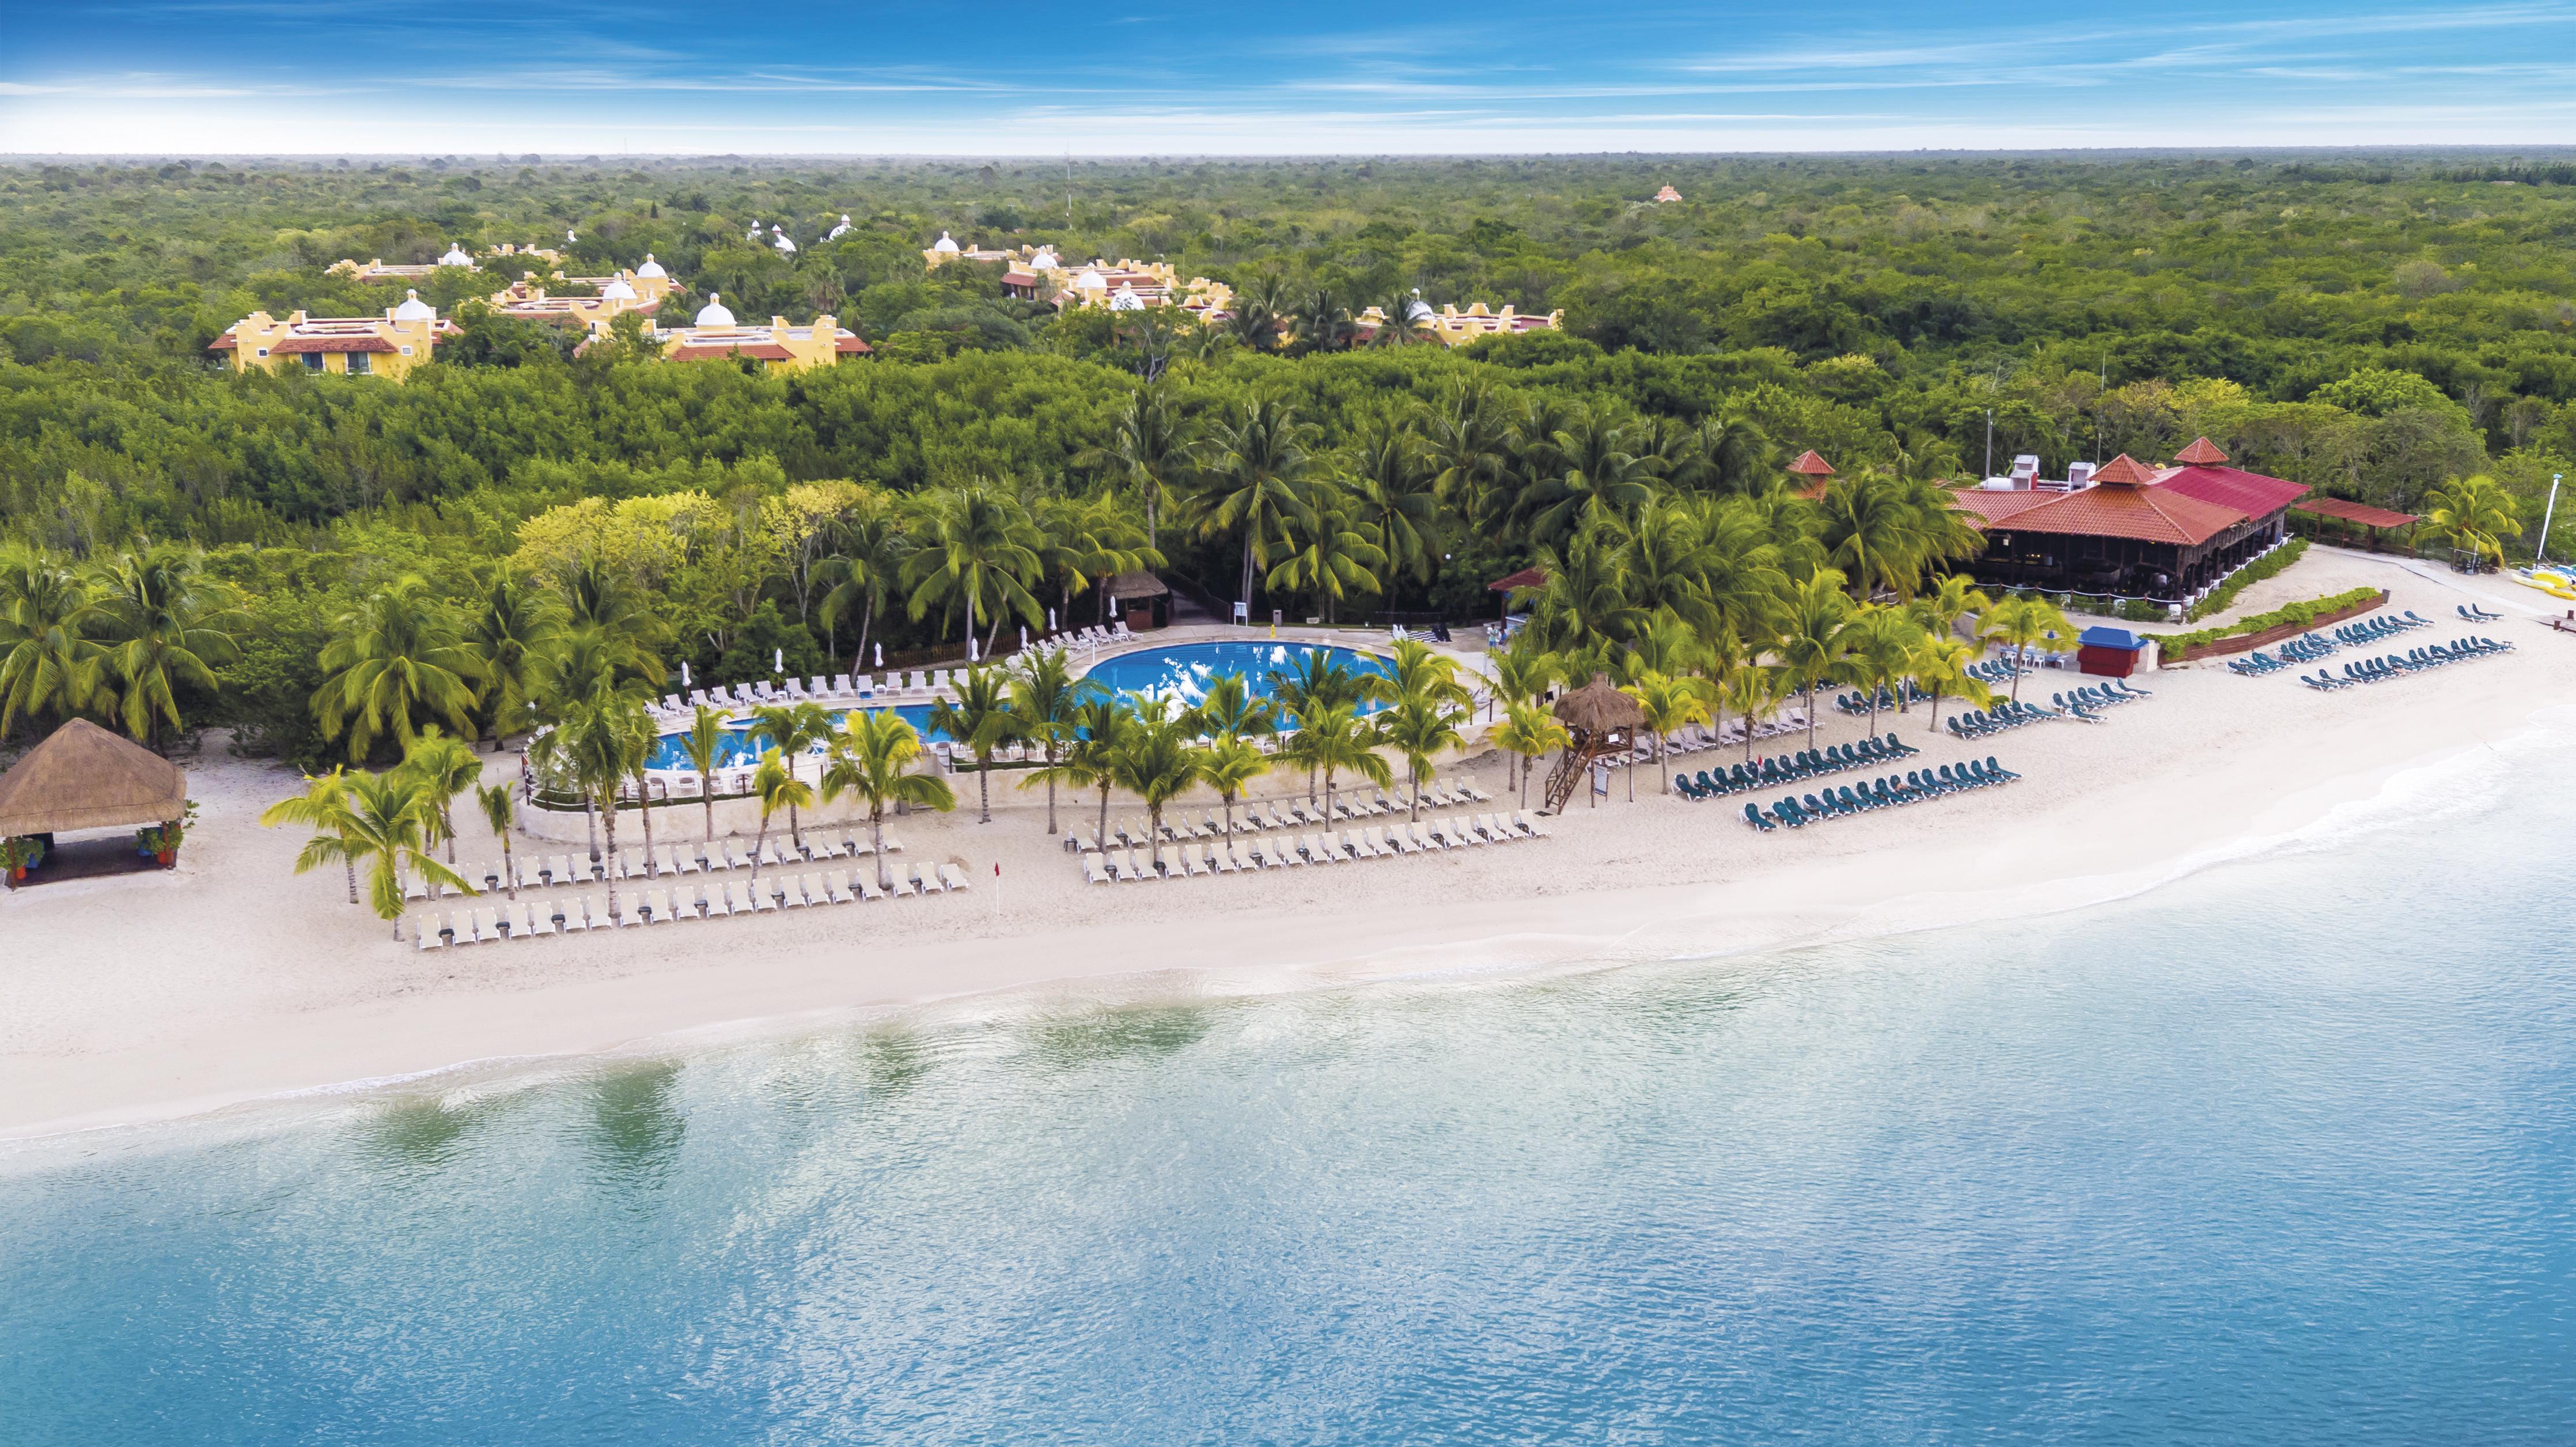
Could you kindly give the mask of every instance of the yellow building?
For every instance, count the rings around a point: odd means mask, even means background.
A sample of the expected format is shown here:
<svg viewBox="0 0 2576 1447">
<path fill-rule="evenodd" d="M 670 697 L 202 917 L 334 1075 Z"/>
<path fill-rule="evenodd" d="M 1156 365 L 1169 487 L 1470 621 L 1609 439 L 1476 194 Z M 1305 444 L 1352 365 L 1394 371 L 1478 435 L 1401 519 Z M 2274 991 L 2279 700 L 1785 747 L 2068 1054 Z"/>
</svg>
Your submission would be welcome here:
<svg viewBox="0 0 2576 1447">
<path fill-rule="evenodd" d="M 387 309 L 382 318 L 314 318 L 299 309 L 282 322 L 258 311 L 232 325 L 209 349 L 227 354 L 237 371 L 257 367 L 272 371 L 292 365 L 314 373 L 384 376 L 398 381 L 414 368 L 431 360 L 434 344 L 460 334 L 412 291 L 402 305 Z"/>
<path fill-rule="evenodd" d="M 596 296 L 553 296 L 539 283 L 536 272 L 525 272 L 521 281 L 489 297 L 489 304 L 495 314 L 552 324 L 578 326 L 591 336 L 606 335 L 614 318 L 630 311 L 650 317 L 657 313 L 664 299 L 677 288 L 650 253 L 641 267 L 604 277 L 567 278 L 569 283 L 596 287 Z"/>
<path fill-rule="evenodd" d="M 663 359 L 672 361 L 747 360 L 759 362 L 764 370 L 797 371 L 836 364 L 844 358 L 867 355 L 871 349 L 856 333 L 840 327 L 832 314 L 819 314 L 809 326 L 792 326 L 782 317 L 772 317 L 766 327 L 739 325 L 731 312 L 722 306 L 720 294 L 711 293 L 709 303 L 698 312 L 693 324 L 685 327 L 651 327 L 645 335 L 662 349 Z"/>
<path fill-rule="evenodd" d="M 1542 315 L 1519 313 L 1508 303 L 1497 312 L 1478 301 L 1463 311 L 1449 303 L 1436 311 L 1417 298 L 1407 308 L 1418 330 L 1450 347 L 1463 346 L 1488 336 L 1513 335 L 1531 331 L 1561 329 L 1562 309 Z M 1386 323 L 1382 308 L 1371 305 L 1354 320 L 1362 333 L 1373 333 Z"/>
<path fill-rule="evenodd" d="M 366 284 L 402 280 L 421 280 L 436 274 L 442 269 L 474 270 L 475 262 L 457 242 L 433 264 L 409 264 L 389 265 L 376 258 L 362 265 L 352 259 L 342 259 L 326 269 L 328 274 L 348 276 Z"/>
</svg>

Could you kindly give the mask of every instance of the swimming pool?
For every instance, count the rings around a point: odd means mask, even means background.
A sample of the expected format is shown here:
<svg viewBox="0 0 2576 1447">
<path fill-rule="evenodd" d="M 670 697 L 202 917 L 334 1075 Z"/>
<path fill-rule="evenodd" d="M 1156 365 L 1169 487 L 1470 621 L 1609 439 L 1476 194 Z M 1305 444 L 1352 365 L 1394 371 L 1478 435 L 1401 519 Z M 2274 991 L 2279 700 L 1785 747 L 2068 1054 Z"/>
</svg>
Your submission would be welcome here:
<svg viewBox="0 0 2576 1447">
<path fill-rule="evenodd" d="M 1352 671 L 1384 675 L 1392 671 L 1388 661 L 1374 654 L 1339 646 L 1270 642 L 1217 642 L 1149 648 L 1104 659 L 1085 674 L 1113 691 L 1179 697 L 1186 705 L 1201 702 L 1214 680 L 1230 673 L 1244 676 L 1254 698 L 1267 700 L 1273 695 L 1266 676 L 1274 670 L 1285 670 L 1304 655 L 1323 653 Z M 746 766 L 757 761 L 762 750 L 751 737 L 748 719 L 735 724 L 718 767 Z M 660 738 L 649 767 L 656 770 L 693 771 L 675 733 Z M 892 705 L 928 742 L 948 742 L 948 735 L 928 725 L 931 704 Z M 833 710 L 835 723 L 850 710 Z"/>
</svg>

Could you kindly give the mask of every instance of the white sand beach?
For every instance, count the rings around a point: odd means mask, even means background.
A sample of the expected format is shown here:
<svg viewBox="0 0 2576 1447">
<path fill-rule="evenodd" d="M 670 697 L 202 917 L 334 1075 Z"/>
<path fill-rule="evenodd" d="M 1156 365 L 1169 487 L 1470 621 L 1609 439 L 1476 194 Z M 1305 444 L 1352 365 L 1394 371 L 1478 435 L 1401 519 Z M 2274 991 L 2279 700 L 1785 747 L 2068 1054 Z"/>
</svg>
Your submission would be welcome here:
<svg viewBox="0 0 2576 1447">
<path fill-rule="evenodd" d="M 300 835 L 254 825 L 259 809 L 299 787 L 291 772 L 207 752 L 189 766 L 202 818 L 174 872 L 56 884 L 0 896 L 0 1135 L 28 1136 L 173 1117 L 267 1097 L 486 1062 L 636 1048 L 704 1032 L 812 1029 L 860 1011 L 1009 993 L 1034 1002 L 1248 991 L 1711 954 L 2066 908 L 2133 891 L 2376 794 L 2398 771 L 2492 744 L 2576 697 L 2576 639 L 2537 622 L 2538 594 L 2416 563 L 2322 549 L 2242 599 L 2239 613 L 2371 583 L 2435 622 L 2397 645 L 2447 641 L 2472 630 L 2452 613 L 2464 601 L 2509 615 L 2475 630 L 2518 645 L 2516 653 L 2330 694 L 2205 663 L 2140 679 L 2156 696 L 2094 724 L 2039 723 L 1973 745 L 2024 776 L 2020 783 L 1798 830 L 1757 835 L 1734 803 L 1663 797 L 1652 770 L 1550 823 L 1554 837 L 1428 855 L 1193 880 L 1093 886 L 1047 827 L 1042 796 L 997 790 L 994 822 L 976 824 L 970 778 L 955 816 L 901 820 L 907 862 L 955 861 L 975 882 L 971 893 L 420 953 L 347 899 L 340 873 L 291 874 Z M 1917 712 L 1882 723 L 1925 751 L 1909 764 L 1953 763 L 1972 754 Z M 1441 771 L 1504 795 L 1504 759 L 1487 752 Z M 697 838 L 698 810 L 684 804 L 656 814 L 662 840 Z M 1867 725 L 1820 707 L 1819 742 L 1850 741 Z M 480 825 L 467 829 L 461 859 L 498 854 Z M 2077 678 L 2050 670 L 2024 682 L 2040 699 Z M 1087 794 L 1063 801 L 1066 825 L 1097 808 Z M 1699 753 L 1691 769 L 1738 756 Z"/>
</svg>

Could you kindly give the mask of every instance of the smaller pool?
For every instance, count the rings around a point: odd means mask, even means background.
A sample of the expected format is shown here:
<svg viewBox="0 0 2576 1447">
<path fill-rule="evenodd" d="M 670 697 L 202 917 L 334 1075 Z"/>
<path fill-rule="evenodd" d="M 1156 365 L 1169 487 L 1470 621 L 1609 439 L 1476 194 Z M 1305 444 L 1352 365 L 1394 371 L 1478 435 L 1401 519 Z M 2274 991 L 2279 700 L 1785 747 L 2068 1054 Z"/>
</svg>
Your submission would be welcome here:
<svg viewBox="0 0 2576 1447">
<path fill-rule="evenodd" d="M 718 768 L 748 766 L 757 762 L 766 745 L 751 734 L 748 719 L 729 729 L 729 737 Z M 656 770 L 690 771 L 694 768 L 681 749 L 679 735 L 667 734 L 660 738 L 649 767 Z M 892 710 L 910 722 L 926 741 L 945 741 L 948 736 L 930 727 L 928 721 L 932 706 L 925 704 L 894 705 Z M 850 710 L 833 710 L 830 714 L 836 728 Z"/>
</svg>

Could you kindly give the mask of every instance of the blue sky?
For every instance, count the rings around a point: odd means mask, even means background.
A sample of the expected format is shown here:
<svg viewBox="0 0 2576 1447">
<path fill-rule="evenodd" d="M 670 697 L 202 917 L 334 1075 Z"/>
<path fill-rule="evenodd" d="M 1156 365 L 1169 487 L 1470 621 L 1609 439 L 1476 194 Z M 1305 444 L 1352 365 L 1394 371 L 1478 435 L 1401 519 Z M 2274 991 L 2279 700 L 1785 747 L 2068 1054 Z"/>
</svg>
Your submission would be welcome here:
<svg viewBox="0 0 2576 1447">
<path fill-rule="evenodd" d="M 2020 3 L 1596 5 L 1473 3 L 1186 7 L 1105 0 L 1098 8 L 910 3 L 708 5 L 244 0 L 0 0 L 0 151 L 738 153 L 1095 155 L 2547 143 L 2576 142 L 2576 0 L 2434 5 L 2406 0 L 2268 0 L 2159 7 Z"/>
</svg>

